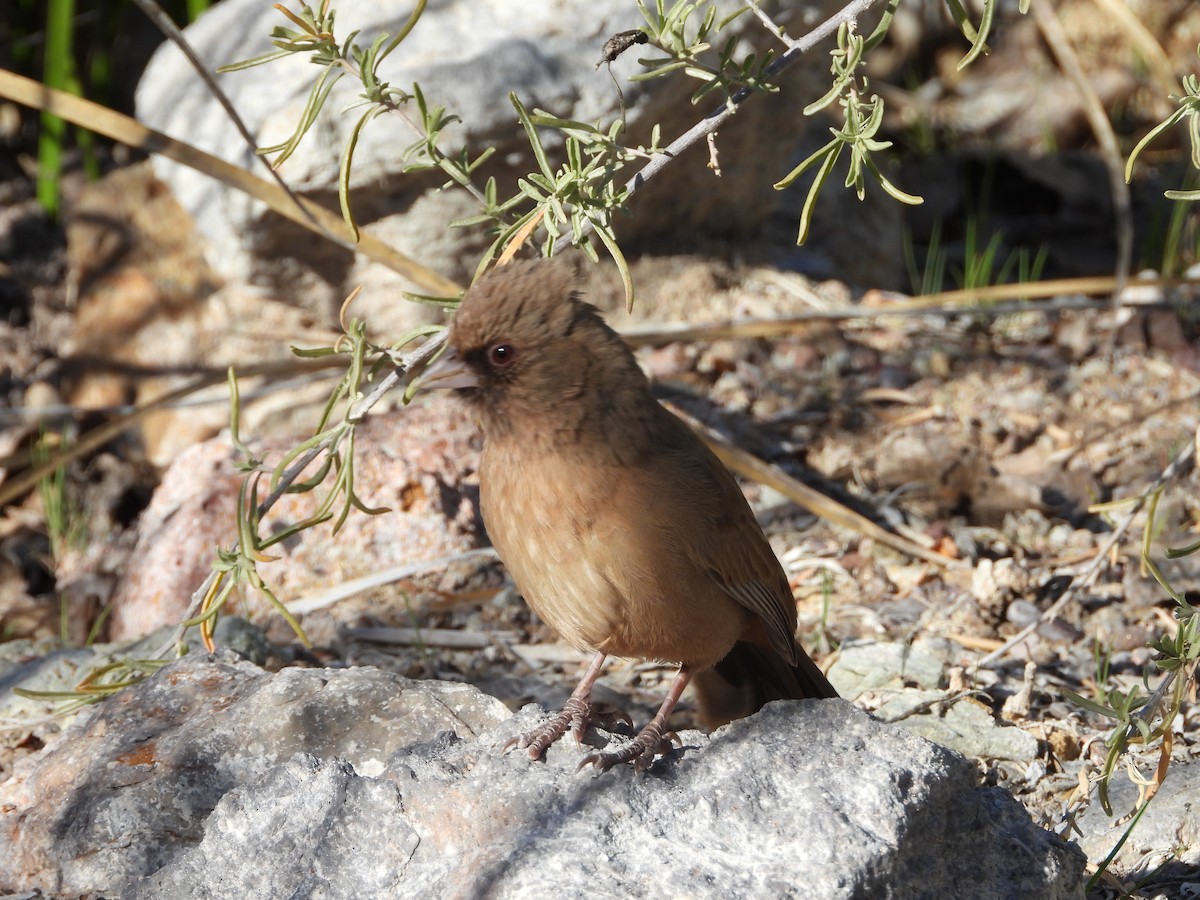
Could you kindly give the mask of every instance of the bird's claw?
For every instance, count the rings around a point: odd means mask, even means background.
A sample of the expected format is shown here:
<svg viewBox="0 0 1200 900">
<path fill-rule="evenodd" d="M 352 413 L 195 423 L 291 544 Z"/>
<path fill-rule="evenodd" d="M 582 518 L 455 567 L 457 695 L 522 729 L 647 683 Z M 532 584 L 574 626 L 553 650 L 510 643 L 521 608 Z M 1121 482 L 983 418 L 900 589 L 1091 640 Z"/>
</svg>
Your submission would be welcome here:
<svg viewBox="0 0 1200 900">
<path fill-rule="evenodd" d="M 537 760 L 541 758 L 548 748 L 566 733 L 568 729 L 580 744 L 588 724 L 592 718 L 590 702 L 576 697 L 570 697 L 559 713 L 541 725 L 528 732 L 510 738 L 503 746 L 502 752 L 507 752 L 515 747 L 526 751 L 530 759 Z"/>
<path fill-rule="evenodd" d="M 633 736 L 633 719 L 625 710 L 614 708 L 601 712 L 593 710 L 590 716 L 589 723 L 610 732 L 617 731 Z M 575 737 L 582 743 L 582 731 Z"/>
<path fill-rule="evenodd" d="M 651 720 L 633 740 L 618 749 L 610 750 L 596 751 L 585 756 L 576 770 L 580 771 L 590 764 L 602 773 L 617 765 L 632 762 L 636 772 L 640 774 L 652 766 L 657 756 L 671 752 L 681 741 L 674 731 L 664 733 L 662 724 L 656 720 Z"/>
</svg>

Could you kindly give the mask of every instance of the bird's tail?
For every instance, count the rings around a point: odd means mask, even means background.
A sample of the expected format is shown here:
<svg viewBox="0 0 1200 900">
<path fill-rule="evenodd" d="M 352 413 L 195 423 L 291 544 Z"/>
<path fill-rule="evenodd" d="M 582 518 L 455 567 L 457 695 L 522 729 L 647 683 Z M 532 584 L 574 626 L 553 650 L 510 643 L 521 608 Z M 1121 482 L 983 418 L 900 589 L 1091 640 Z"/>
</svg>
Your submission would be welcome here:
<svg viewBox="0 0 1200 900">
<path fill-rule="evenodd" d="M 746 641 L 738 641 L 724 658 L 711 669 L 696 673 L 693 680 L 699 701 L 700 718 L 706 727 L 714 728 L 756 712 L 767 702 L 782 699 L 835 698 L 839 696 L 818 666 L 798 647 L 799 664 L 793 667 L 772 650 Z"/>
</svg>

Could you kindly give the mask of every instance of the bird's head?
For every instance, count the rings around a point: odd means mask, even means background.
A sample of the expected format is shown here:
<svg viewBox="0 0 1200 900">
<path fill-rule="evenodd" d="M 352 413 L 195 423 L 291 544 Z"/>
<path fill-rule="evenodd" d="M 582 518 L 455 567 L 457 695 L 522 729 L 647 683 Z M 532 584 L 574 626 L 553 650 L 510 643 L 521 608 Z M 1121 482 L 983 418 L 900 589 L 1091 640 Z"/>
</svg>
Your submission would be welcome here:
<svg viewBox="0 0 1200 900">
<path fill-rule="evenodd" d="M 640 400 L 648 390 L 645 377 L 625 343 L 606 325 L 594 307 L 580 300 L 573 286 L 574 274 L 562 264 L 539 261 L 516 262 L 486 275 L 467 291 L 450 329 L 446 354 L 426 372 L 423 383 L 432 387 L 454 388 L 481 413 L 486 431 L 511 428 L 525 420 L 549 430 L 574 426 L 617 402 L 632 390 Z"/>
</svg>

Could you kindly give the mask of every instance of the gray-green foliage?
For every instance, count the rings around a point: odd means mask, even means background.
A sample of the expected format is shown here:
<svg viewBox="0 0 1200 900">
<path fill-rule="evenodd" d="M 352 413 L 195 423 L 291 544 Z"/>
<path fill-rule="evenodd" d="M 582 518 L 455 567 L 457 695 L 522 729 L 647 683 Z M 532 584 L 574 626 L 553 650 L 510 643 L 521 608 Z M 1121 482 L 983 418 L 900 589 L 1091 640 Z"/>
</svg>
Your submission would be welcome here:
<svg viewBox="0 0 1200 900">
<path fill-rule="evenodd" d="M 844 186 L 854 189 L 860 201 L 865 195 L 868 174 L 891 196 L 902 203 L 914 205 L 923 201 L 899 189 L 883 175 L 871 154 L 891 148 L 891 142 L 874 139 L 883 121 L 884 101 L 876 94 L 863 99 L 868 89 L 867 80 L 858 75 L 867 48 L 882 38 L 887 28 L 882 24 L 870 38 L 863 38 L 845 24 L 839 29 L 837 49 L 832 53 L 833 86 L 824 96 L 804 109 L 805 115 L 813 115 L 836 101 L 842 110 L 844 125 L 840 128 L 830 128 L 833 139 L 811 155 L 775 184 L 776 189 L 788 188 L 804 173 L 816 165 L 817 172 L 803 207 L 797 243 L 803 244 L 807 238 L 817 197 L 844 151 L 849 153 L 850 160 Z"/>
<path fill-rule="evenodd" d="M 1200 170 L 1200 74 L 1187 74 L 1182 79 L 1183 94 L 1171 96 L 1177 102 L 1177 109 L 1147 133 L 1135 146 L 1128 157 L 1125 173 L 1126 181 L 1131 180 L 1134 165 L 1138 157 L 1147 146 L 1176 124 L 1183 122 L 1187 130 L 1190 147 L 1190 158 L 1193 169 Z M 1164 195 L 1170 199 L 1188 201 L 1200 200 L 1200 190 L 1167 190 Z M 1196 54 L 1200 57 L 1200 45 Z"/>
<path fill-rule="evenodd" d="M 513 237 L 535 229 L 541 254 L 551 256 L 564 240 L 596 259 L 598 241 L 621 269 L 629 305 L 634 299 L 632 279 L 616 238 L 613 216 L 625 208 L 631 191 L 625 170 L 664 151 L 656 129 L 648 147 L 622 144 L 623 121 L 581 122 L 560 118 L 551 111 L 529 109 L 518 95 L 510 96 L 517 118 L 525 132 L 539 169 L 518 180 L 515 194 L 503 199 L 493 178 L 478 187 L 474 178 L 492 151 L 446 153 L 439 147 L 446 128 L 459 120 L 452 112 L 425 97 L 419 85 L 401 88 L 380 78 L 379 64 L 406 39 L 426 6 L 418 2 L 400 33 L 377 35 L 364 44 L 356 31 L 339 40 L 330 0 L 324 0 L 316 9 L 301 1 L 298 13 L 279 7 L 291 24 L 273 29 L 274 52 L 224 67 L 226 71 L 265 63 L 294 53 L 306 54 L 321 70 L 310 91 L 308 102 L 291 136 L 273 147 L 259 148 L 277 166 L 286 160 L 318 118 L 333 86 L 348 74 L 362 82 L 362 107 L 340 162 L 339 192 L 343 214 L 351 229 L 357 230 L 349 198 L 350 173 L 359 136 L 374 118 L 388 113 L 402 115 L 417 137 L 406 153 L 406 171 L 440 168 L 449 182 L 470 192 L 480 204 L 479 212 L 447 225 L 490 225 L 496 236 L 479 269 L 493 261 Z M 720 19 L 712 0 L 635 0 L 643 21 L 637 44 L 648 48 L 634 81 L 682 75 L 698 82 L 691 102 L 718 95 L 730 109 L 748 93 L 773 91 L 781 60 L 773 50 L 743 52 L 740 38 L 725 31 L 746 8 Z M 884 177 L 874 155 L 891 147 L 875 137 L 883 121 L 884 104 L 860 73 L 866 53 L 885 37 L 900 0 L 889 0 L 877 27 L 865 38 L 843 22 L 832 61 L 833 83 L 829 93 L 803 109 L 809 116 L 837 103 L 844 125 L 832 130 L 833 140 L 775 183 L 780 190 L 790 186 L 809 168 L 818 167 L 800 221 L 798 242 L 803 242 L 809 231 L 816 197 L 844 153 L 848 160 L 845 184 L 862 197 L 869 177 L 902 203 L 921 202 Z M 984 49 L 996 2 L 987 2 L 979 24 L 974 26 L 956 0 L 947 0 L 952 14 L 972 44 L 964 64 Z M 564 148 L 561 164 L 551 163 L 543 133 L 553 129 Z M 779 31 L 778 36 L 794 53 L 798 46 Z"/>
</svg>

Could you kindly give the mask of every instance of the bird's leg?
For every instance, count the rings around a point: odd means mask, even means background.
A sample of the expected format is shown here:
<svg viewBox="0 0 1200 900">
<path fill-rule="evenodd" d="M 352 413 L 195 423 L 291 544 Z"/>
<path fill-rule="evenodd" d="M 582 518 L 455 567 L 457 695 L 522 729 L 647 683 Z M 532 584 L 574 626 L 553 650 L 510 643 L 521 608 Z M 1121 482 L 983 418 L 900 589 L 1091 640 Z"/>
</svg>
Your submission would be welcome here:
<svg viewBox="0 0 1200 900">
<path fill-rule="evenodd" d="M 666 722 L 692 677 L 692 670 L 686 666 L 681 666 L 657 713 L 632 741 L 619 749 L 593 752 L 584 758 L 580 765 L 579 770 L 590 764 L 603 771 L 621 763 L 634 762 L 636 771 L 640 772 L 651 766 L 656 755 L 667 752 L 672 748 L 671 733 L 666 732 Z"/>
<path fill-rule="evenodd" d="M 592 716 L 590 696 L 592 688 L 600 673 L 607 656 L 598 651 L 571 696 L 557 715 L 537 728 L 509 740 L 504 747 L 504 752 L 514 747 L 526 750 L 531 759 L 539 759 L 548 748 L 570 729 L 577 742 L 581 743 Z"/>
</svg>

